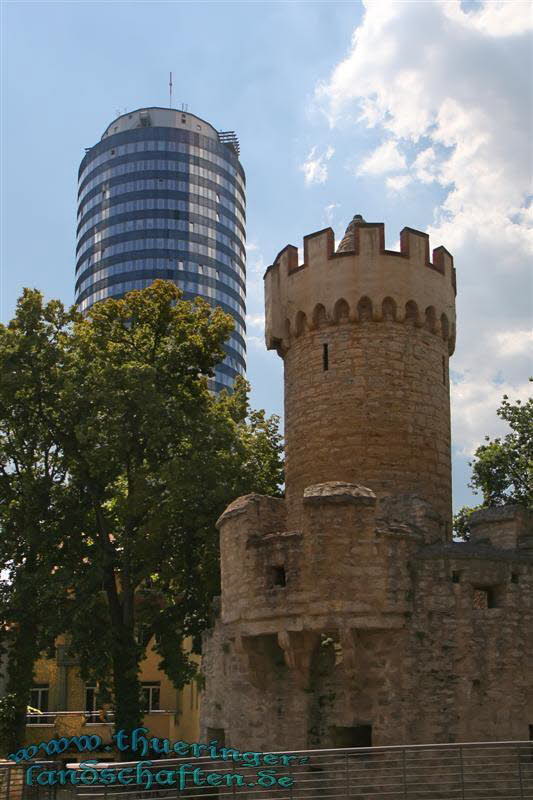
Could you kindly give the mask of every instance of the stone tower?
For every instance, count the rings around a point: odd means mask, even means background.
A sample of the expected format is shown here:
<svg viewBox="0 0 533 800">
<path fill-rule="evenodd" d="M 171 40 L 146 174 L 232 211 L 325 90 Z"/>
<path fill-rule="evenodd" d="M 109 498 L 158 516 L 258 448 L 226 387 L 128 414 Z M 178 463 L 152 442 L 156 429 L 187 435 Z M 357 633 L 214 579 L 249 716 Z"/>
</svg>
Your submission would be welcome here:
<svg viewBox="0 0 533 800">
<path fill-rule="evenodd" d="M 430 262 L 428 235 L 405 227 L 400 236 L 400 252 L 384 250 L 384 224 L 368 223 L 355 216 L 335 253 L 333 231 L 329 229 L 304 237 L 304 263 L 299 266 L 297 248 L 289 246 L 283 249 L 265 275 L 267 349 L 276 349 L 284 359 L 285 404 L 286 476 L 289 524 L 299 525 L 302 491 L 310 484 L 334 480 L 363 483 L 380 497 L 404 492 L 419 494 L 440 513 L 449 536 L 451 516 L 450 412 L 448 362 L 455 343 L 455 274 L 452 256 L 441 246 L 434 251 Z"/>
<path fill-rule="evenodd" d="M 206 683 L 201 715 L 202 738 L 216 737 L 243 749 L 274 750 L 526 738 L 533 721 L 533 536 L 530 512 L 512 507 L 477 513 L 469 543 L 451 541 L 450 432 L 448 361 L 455 341 L 455 278 L 452 256 L 440 246 L 429 260 L 429 237 L 411 229 L 402 230 L 399 253 L 385 250 L 383 224 L 370 224 L 355 216 L 336 252 L 331 228 L 304 238 L 304 263 L 299 265 L 295 246 L 283 249 L 265 275 L 267 346 L 282 355 L 285 364 L 286 498 L 250 495 L 236 499 L 219 518 L 222 593 L 213 627 L 204 636 L 203 667 Z"/>
</svg>

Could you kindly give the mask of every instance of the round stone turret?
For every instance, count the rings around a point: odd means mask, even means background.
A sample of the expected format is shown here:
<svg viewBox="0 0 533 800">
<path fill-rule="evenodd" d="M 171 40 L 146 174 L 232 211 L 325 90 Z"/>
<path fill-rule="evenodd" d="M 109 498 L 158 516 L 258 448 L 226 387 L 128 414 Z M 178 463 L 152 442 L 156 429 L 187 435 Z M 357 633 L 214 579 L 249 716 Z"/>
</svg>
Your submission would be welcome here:
<svg viewBox="0 0 533 800">
<path fill-rule="evenodd" d="M 331 228 L 304 237 L 304 264 L 298 264 L 298 248 L 288 245 L 265 274 L 267 348 L 276 350 L 284 360 L 285 397 L 286 478 L 289 528 L 297 528 L 302 520 L 304 490 L 314 484 L 339 481 L 367 486 L 379 497 L 413 493 L 429 502 L 442 517 L 444 531 L 451 536 L 451 476 L 449 380 L 448 361 L 455 344 L 455 273 L 452 256 L 442 247 L 435 248 L 430 261 L 428 235 L 406 227 L 401 233 L 400 253 L 384 249 L 384 225 L 366 222 L 356 214 L 336 252 Z"/>
</svg>

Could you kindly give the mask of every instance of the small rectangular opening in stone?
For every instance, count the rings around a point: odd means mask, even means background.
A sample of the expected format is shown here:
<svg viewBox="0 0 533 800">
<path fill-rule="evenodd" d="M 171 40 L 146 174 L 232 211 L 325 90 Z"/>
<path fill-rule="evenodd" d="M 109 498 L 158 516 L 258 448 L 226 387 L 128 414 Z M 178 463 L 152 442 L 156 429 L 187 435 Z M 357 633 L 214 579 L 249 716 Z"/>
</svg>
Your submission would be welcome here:
<svg viewBox="0 0 533 800">
<path fill-rule="evenodd" d="M 372 727 L 369 723 L 350 727 L 344 727 L 336 726 L 332 728 L 332 734 L 333 746 L 337 748 L 368 747 L 372 747 Z"/>
<path fill-rule="evenodd" d="M 452 582 L 455 583 L 459 583 L 460 581 L 460 572 L 456 571 L 452 571 Z"/>
<path fill-rule="evenodd" d="M 329 369 L 329 359 L 328 344 L 326 343 L 324 344 L 323 345 L 323 370 L 326 371 Z"/>
<path fill-rule="evenodd" d="M 489 587 L 474 587 L 473 592 L 473 608 L 478 609 L 488 609 L 496 607 L 495 596 L 494 590 Z"/>
<path fill-rule="evenodd" d="M 519 583 L 519 574 L 517 573 L 512 573 L 511 576 L 511 582 L 516 584 Z"/>
<path fill-rule="evenodd" d="M 285 567 L 282 565 L 274 565 L 269 568 L 269 583 L 271 587 L 282 587 L 286 586 L 286 578 Z"/>
</svg>

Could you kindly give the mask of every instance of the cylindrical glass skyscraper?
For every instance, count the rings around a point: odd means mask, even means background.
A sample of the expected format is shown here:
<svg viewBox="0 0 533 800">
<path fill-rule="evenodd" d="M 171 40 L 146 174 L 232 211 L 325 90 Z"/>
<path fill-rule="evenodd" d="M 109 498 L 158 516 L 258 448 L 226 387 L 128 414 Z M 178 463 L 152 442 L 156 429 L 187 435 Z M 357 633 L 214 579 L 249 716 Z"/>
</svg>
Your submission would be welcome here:
<svg viewBox="0 0 533 800">
<path fill-rule="evenodd" d="M 232 315 L 235 321 L 235 329 L 226 345 L 226 358 L 216 369 L 212 388 L 217 391 L 231 387 L 236 376 L 245 372 L 245 174 L 239 160 L 239 144 L 234 132 L 217 132 L 213 126 L 188 112 L 159 108 L 144 108 L 119 116 L 105 131 L 100 142 L 87 150 L 79 170 L 77 248 L 75 289 L 78 308 L 83 312 L 97 301 L 148 286 L 156 278 L 170 279 L 183 290 L 186 300 L 199 295 Z"/>
</svg>

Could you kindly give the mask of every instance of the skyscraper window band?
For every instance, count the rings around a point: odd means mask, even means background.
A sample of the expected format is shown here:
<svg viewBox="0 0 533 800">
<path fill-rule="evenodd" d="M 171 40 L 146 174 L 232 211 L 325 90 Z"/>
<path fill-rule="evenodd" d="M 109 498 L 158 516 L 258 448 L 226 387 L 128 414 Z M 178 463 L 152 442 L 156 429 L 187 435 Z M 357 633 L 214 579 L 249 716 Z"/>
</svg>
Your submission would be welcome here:
<svg viewBox="0 0 533 800">
<path fill-rule="evenodd" d="M 90 171 L 80 185 L 78 192 L 79 201 L 91 188 L 112 178 L 133 172 L 160 169 L 204 177 L 224 187 L 238 198 L 244 206 L 245 200 L 244 189 L 235 177 L 222 167 L 211 162 L 206 158 L 194 159 L 186 155 L 178 155 L 171 159 L 161 159 L 159 153 L 148 154 L 143 158 L 124 156 L 120 159 L 114 158 L 111 164 L 98 167 Z"/>
<path fill-rule="evenodd" d="M 157 278 L 170 279 L 183 290 L 185 300 L 201 296 L 212 306 L 221 308 L 233 317 L 235 328 L 225 346 L 226 356 L 209 382 L 212 389 L 230 388 L 236 375 L 245 371 L 246 342 L 245 325 L 245 176 L 233 143 L 226 143 L 209 123 L 190 114 L 185 115 L 170 109 L 150 108 L 123 115 L 106 130 L 100 142 L 88 150 L 81 163 L 79 172 L 76 286 L 76 300 L 81 311 L 85 312 L 95 303 L 107 297 L 120 297 L 130 290 L 145 288 Z M 141 120 L 148 118 L 151 124 L 144 126 Z"/>
<path fill-rule="evenodd" d="M 81 236 L 77 249 L 77 259 L 88 249 L 92 246 L 101 245 L 109 245 L 118 241 L 118 235 L 132 234 L 132 238 L 139 238 L 143 235 L 138 232 L 149 232 L 153 236 L 166 236 L 168 231 L 180 231 L 204 237 L 213 246 L 223 245 L 228 254 L 234 254 L 244 262 L 244 249 L 240 241 L 221 232 L 213 225 L 204 225 L 186 220 L 178 220 L 167 217 L 142 217 L 136 220 L 128 220 L 105 226 L 88 236 Z"/>
</svg>

